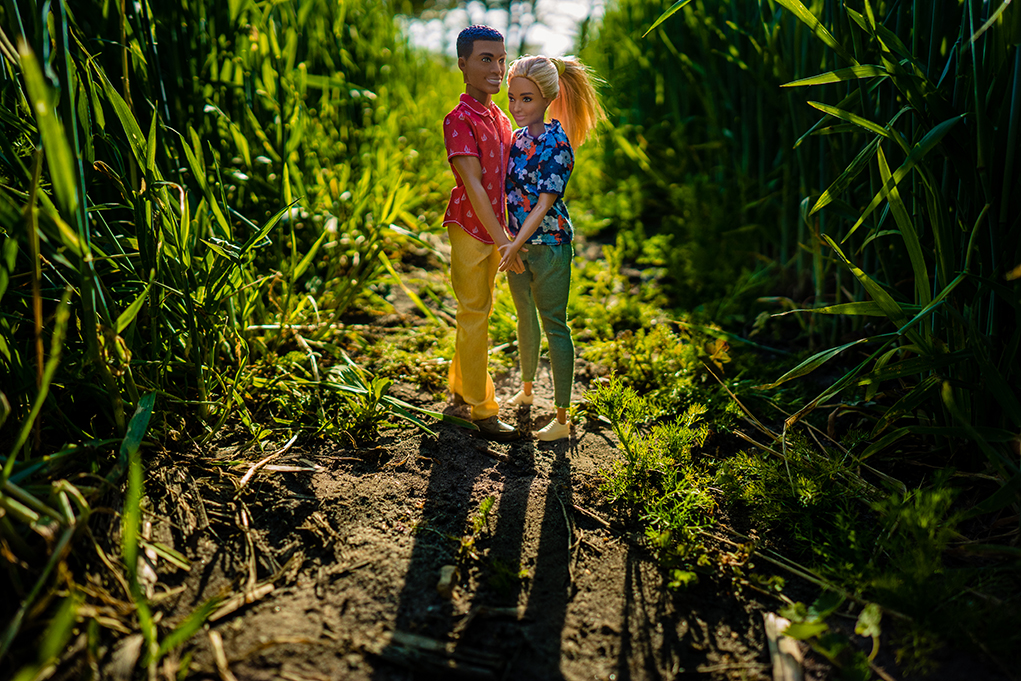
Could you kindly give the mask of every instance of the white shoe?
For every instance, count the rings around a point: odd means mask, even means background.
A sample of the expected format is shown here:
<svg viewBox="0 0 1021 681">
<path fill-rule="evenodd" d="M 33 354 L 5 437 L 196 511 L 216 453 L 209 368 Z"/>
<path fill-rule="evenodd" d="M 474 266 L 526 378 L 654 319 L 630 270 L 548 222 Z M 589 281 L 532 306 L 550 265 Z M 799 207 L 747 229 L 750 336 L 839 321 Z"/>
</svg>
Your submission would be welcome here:
<svg viewBox="0 0 1021 681">
<path fill-rule="evenodd" d="M 519 390 L 516 394 L 507 401 L 506 405 L 513 406 L 532 405 L 534 400 L 534 393 L 526 395 L 523 391 Z"/>
<path fill-rule="evenodd" d="M 537 438 L 542 441 L 553 441 L 570 437 L 570 422 L 560 423 L 555 417 L 549 423 L 537 432 Z"/>
</svg>

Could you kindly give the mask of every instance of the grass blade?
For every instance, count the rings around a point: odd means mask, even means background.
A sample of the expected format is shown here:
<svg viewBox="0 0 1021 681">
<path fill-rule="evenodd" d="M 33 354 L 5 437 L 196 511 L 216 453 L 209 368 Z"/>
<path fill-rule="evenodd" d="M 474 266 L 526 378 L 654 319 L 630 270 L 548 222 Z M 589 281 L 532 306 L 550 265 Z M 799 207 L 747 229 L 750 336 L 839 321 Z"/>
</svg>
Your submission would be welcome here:
<svg viewBox="0 0 1021 681">
<path fill-rule="evenodd" d="M 957 122 L 964 118 L 963 114 L 942 122 L 931 130 L 914 146 L 902 165 L 897 169 L 873 199 L 849 231 L 842 241 L 846 241 L 875 209 L 885 200 L 890 189 L 897 184 L 935 147 Z"/>
<path fill-rule="evenodd" d="M 904 308 L 892 298 L 884 288 L 854 264 L 846 257 L 832 238 L 825 234 L 821 237 L 832 248 L 846 268 L 854 275 L 866 290 L 885 312 L 887 317 L 899 328 L 904 327 L 908 321 Z M 914 331 L 907 331 L 909 338 L 918 345 L 927 347 L 928 343 L 923 343 Z"/>
<path fill-rule="evenodd" d="M 801 87 L 841 82 L 865 78 L 889 75 L 888 71 L 880 65 L 859 65 L 852 67 L 844 68 L 782 84 L 780 87 Z"/>
<path fill-rule="evenodd" d="M 854 159 L 823 193 L 816 202 L 809 214 L 812 215 L 831 203 L 850 186 L 853 181 L 868 165 L 872 157 L 877 151 L 883 137 L 876 137 L 858 153 Z"/>
<path fill-rule="evenodd" d="M 688 4 L 692 0 L 677 0 L 674 4 L 663 13 L 650 27 L 642 36 L 644 38 L 667 19 Z"/>
<path fill-rule="evenodd" d="M 857 61 L 834 37 L 807 7 L 798 0 L 776 0 L 777 3 L 785 8 L 801 21 L 824 43 L 836 52 L 847 62 L 854 65 L 859 65 Z"/>
<path fill-rule="evenodd" d="M 406 285 L 402 277 L 397 273 L 390 260 L 384 252 L 380 251 L 379 257 L 384 267 L 409 298 L 413 301 L 417 308 L 421 311 L 433 322 L 439 324 L 439 320 L 432 311 L 428 308 L 417 294 Z"/>
<path fill-rule="evenodd" d="M 75 166 L 74 157 L 55 109 L 56 93 L 47 85 L 38 61 L 26 44 L 22 43 L 19 50 L 22 72 L 27 87 L 30 106 L 35 115 L 53 186 L 58 200 L 65 215 L 75 215 L 79 202 L 74 170 Z"/>
<path fill-rule="evenodd" d="M 918 236 L 906 207 L 901 199 L 896 184 L 890 188 L 888 196 L 891 209 L 906 247 L 914 276 L 916 299 L 923 305 L 927 305 L 931 299 L 931 292 L 929 276 Z M 878 152 L 878 161 L 881 179 L 884 184 L 891 178 L 890 170 L 883 151 L 879 147 Z"/>
<path fill-rule="evenodd" d="M 143 290 L 138 296 L 118 317 L 116 323 L 116 331 L 118 335 L 123 333 L 126 328 L 131 324 L 137 316 L 145 302 L 155 277 L 155 271 L 153 271 L 149 281 Z"/>
<path fill-rule="evenodd" d="M 815 101 L 808 101 L 809 105 L 827 114 L 861 127 L 885 138 L 890 137 L 890 133 L 883 127 L 868 120 L 863 117 L 830 105 L 825 104 Z"/>
<path fill-rule="evenodd" d="M 758 387 L 764 390 L 771 390 L 791 380 L 805 376 L 818 368 L 840 353 L 852 347 L 877 340 L 883 337 L 870 337 L 856 340 L 834 348 L 830 348 L 815 354 L 784 374 L 778 379 L 772 383 Z"/>
</svg>

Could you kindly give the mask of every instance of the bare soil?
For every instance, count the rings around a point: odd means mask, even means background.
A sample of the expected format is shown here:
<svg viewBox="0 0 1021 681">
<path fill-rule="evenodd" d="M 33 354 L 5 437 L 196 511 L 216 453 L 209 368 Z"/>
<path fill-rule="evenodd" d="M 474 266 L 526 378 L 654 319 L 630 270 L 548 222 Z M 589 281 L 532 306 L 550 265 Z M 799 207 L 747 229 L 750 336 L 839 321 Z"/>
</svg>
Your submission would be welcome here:
<svg viewBox="0 0 1021 681">
<path fill-rule="evenodd" d="M 571 439 L 546 444 L 529 437 L 506 445 L 481 440 L 454 425 L 438 424 L 435 437 L 410 427 L 387 430 L 371 449 L 292 448 L 257 471 L 237 495 L 236 478 L 263 455 L 220 451 L 221 466 L 202 451 L 157 464 L 163 485 L 151 485 L 153 539 L 173 547 L 193 560 L 191 570 L 175 572 L 166 561 L 156 561 L 161 574 L 154 600 L 171 613 L 162 626 L 172 628 L 211 596 L 226 597 L 241 607 L 214 620 L 180 652 L 191 655 L 191 675 L 201 678 L 403 680 L 441 678 L 520 679 L 670 679 L 696 675 L 714 679 L 771 679 L 772 671 L 763 631 L 763 614 L 778 603 L 753 592 L 733 593 L 708 578 L 682 591 L 668 589 L 663 572 L 638 538 L 605 521 L 614 515 L 600 491 L 601 473 L 619 455 L 611 430 L 595 420 L 575 424 Z M 536 430 L 552 416 L 548 374 L 537 377 L 537 404 L 501 416 L 524 429 Z M 496 501 L 469 549 L 459 550 L 487 496 Z M 138 638 L 122 641 L 106 671 L 117 678 L 116 662 L 131 657 Z M 452 593 L 444 596 L 437 588 L 444 566 L 459 567 Z M 809 678 L 825 678 L 823 666 L 809 663 Z M 507 397 L 510 384 L 498 388 L 498 397 Z M 458 408 L 436 403 L 433 408 L 453 412 Z"/>
</svg>

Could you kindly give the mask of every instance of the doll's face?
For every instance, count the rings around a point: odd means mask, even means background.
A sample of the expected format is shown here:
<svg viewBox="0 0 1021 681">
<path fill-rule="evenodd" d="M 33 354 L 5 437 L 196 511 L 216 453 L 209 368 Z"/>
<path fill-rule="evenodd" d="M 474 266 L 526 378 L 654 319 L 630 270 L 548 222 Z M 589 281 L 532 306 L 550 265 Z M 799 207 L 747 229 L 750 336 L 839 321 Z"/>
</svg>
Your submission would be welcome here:
<svg viewBox="0 0 1021 681">
<path fill-rule="evenodd" d="M 518 126 L 529 128 L 529 132 L 534 135 L 542 131 L 545 112 L 551 102 L 541 96 L 538 86 L 532 81 L 524 77 L 515 77 L 509 82 L 508 87 L 509 110 Z"/>
<path fill-rule="evenodd" d="M 458 59 L 458 66 L 462 70 L 466 87 L 466 93 L 481 102 L 488 104 L 492 95 L 498 93 L 506 71 L 506 51 L 503 41 L 490 41 L 476 40 L 473 45 L 472 55 Z"/>
</svg>

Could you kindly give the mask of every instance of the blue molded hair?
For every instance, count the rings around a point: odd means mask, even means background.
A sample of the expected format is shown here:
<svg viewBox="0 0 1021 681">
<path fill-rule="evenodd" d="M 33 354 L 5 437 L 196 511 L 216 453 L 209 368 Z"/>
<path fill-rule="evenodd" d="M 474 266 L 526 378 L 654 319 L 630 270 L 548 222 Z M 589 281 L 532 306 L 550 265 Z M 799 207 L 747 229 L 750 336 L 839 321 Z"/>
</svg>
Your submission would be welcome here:
<svg viewBox="0 0 1021 681">
<path fill-rule="evenodd" d="M 478 40 L 487 41 L 495 41 L 504 42 L 504 36 L 497 30 L 491 27 L 484 25 L 472 25 L 462 30 L 459 35 L 456 42 L 457 56 L 460 58 L 466 58 L 472 55 L 474 42 Z"/>
</svg>

